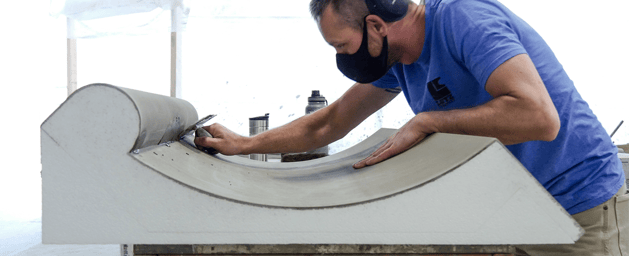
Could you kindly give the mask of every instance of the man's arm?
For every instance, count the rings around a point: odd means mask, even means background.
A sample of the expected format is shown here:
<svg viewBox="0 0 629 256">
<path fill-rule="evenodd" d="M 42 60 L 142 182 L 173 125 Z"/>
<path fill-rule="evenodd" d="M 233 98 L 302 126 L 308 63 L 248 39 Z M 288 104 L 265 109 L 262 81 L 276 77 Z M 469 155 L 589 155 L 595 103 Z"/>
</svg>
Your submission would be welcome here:
<svg viewBox="0 0 629 256">
<path fill-rule="evenodd" d="M 503 143 L 509 145 L 535 140 L 552 141 L 558 134 L 560 127 L 560 122 L 557 111 L 534 65 L 528 55 L 520 54 L 508 60 L 495 69 L 488 79 L 484 89 L 495 98 L 482 105 L 468 109 L 464 109 L 445 111 L 423 112 L 415 116 L 382 146 L 367 158 L 354 165 L 355 169 L 375 164 L 404 151 L 418 143 L 430 134 L 438 132 L 496 137 Z"/>
<path fill-rule="evenodd" d="M 195 144 L 206 147 L 213 148 L 226 155 L 261 153 L 290 153 L 303 152 L 321 147 L 341 138 L 372 114 L 392 100 L 399 93 L 392 93 L 380 88 L 375 87 L 369 84 L 357 84 L 353 86 L 338 100 L 326 107 L 283 126 L 264 132 L 253 137 L 246 137 L 235 134 L 219 124 L 214 124 L 204 127 L 215 138 L 195 138 Z"/>
</svg>

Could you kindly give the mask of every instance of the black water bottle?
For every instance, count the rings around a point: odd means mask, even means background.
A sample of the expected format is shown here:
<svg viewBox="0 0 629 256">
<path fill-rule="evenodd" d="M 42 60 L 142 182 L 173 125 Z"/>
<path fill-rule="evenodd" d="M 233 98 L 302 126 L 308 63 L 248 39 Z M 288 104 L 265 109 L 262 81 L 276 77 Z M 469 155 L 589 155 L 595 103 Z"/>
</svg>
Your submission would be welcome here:
<svg viewBox="0 0 629 256">
<path fill-rule="evenodd" d="M 321 96 L 319 90 L 313 90 L 311 95 L 308 99 L 308 105 L 307 105 L 304 113 L 309 114 L 327 106 L 328 105 L 327 101 L 325 97 Z"/>
<path fill-rule="evenodd" d="M 308 105 L 306 106 L 305 113 L 308 114 L 312 113 L 327 106 L 329 104 L 328 103 L 324 96 L 320 95 L 320 94 L 319 90 L 313 90 L 311 95 L 308 99 Z M 329 153 L 329 148 L 326 144 L 326 146 L 307 152 L 307 154 L 317 154 L 323 156 L 327 156 Z"/>
</svg>

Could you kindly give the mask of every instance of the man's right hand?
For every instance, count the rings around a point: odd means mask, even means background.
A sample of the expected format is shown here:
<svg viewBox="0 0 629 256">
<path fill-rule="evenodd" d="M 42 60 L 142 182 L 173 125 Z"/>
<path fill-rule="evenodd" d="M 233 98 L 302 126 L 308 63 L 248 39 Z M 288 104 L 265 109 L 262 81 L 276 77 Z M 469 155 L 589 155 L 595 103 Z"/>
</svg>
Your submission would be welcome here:
<svg viewBox="0 0 629 256">
<path fill-rule="evenodd" d="M 226 155 L 234 155 L 241 154 L 244 150 L 244 146 L 247 142 L 249 138 L 247 137 L 241 136 L 233 132 L 221 125 L 217 123 L 207 126 L 203 127 L 203 129 L 207 130 L 214 138 L 206 137 L 199 137 L 195 138 L 194 143 L 198 146 L 215 149 L 220 153 Z"/>
</svg>

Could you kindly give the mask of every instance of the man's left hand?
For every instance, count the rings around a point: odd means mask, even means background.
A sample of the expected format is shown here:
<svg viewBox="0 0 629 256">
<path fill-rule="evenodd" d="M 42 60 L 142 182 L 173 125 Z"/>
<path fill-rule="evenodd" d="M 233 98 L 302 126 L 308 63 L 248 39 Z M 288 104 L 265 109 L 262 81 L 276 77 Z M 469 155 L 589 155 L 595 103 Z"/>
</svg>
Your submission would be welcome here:
<svg viewBox="0 0 629 256">
<path fill-rule="evenodd" d="M 409 122 L 402 127 L 381 146 L 368 157 L 354 164 L 353 167 L 356 169 L 362 168 L 370 165 L 374 165 L 409 149 L 422 141 L 425 137 L 433 132 L 425 127 L 425 120 L 422 120 L 422 113 L 420 113 L 409 121 Z"/>
</svg>

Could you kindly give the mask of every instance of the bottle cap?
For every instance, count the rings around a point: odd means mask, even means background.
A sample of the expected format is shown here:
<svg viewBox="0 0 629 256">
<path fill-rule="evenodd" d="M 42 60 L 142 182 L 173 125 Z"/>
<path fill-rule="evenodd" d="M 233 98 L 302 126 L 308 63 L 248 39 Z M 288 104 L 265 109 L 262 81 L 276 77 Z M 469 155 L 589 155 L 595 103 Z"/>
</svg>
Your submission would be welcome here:
<svg viewBox="0 0 629 256">
<path fill-rule="evenodd" d="M 311 97 L 308 98 L 308 101 L 311 102 L 326 102 L 328 101 L 324 98 L 326 97 L 321 96 L 319 90 L 313 90 L 312 93 Z"/>
</svg>

